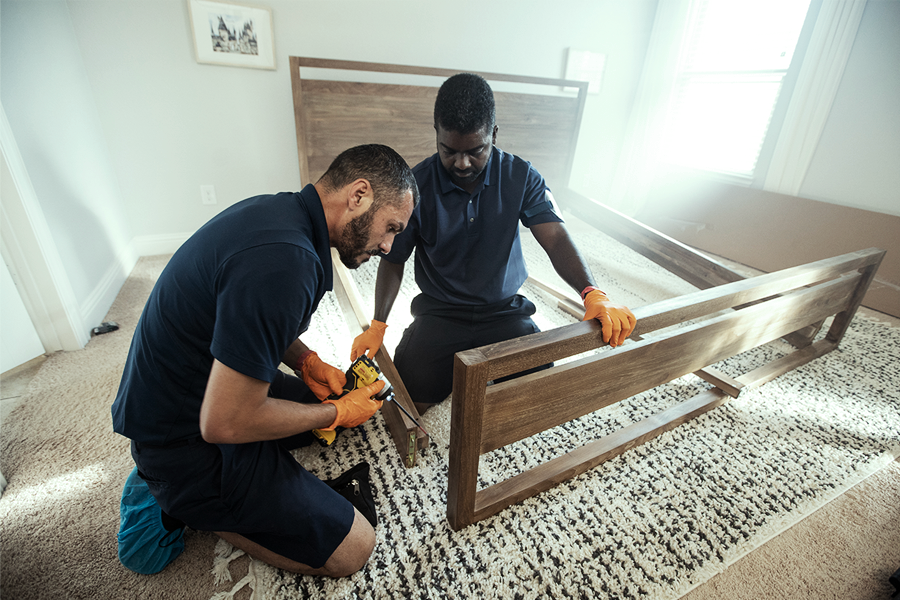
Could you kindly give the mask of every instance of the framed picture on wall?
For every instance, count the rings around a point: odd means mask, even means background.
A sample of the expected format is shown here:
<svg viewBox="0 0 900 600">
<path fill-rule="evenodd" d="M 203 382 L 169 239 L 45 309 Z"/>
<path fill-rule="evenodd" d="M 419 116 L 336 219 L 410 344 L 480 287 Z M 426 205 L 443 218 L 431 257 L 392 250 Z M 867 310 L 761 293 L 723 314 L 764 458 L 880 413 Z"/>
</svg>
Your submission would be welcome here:
<svg viewBox="0 0 900 600">
<path fill-rule="evenodd" d="M 223 1 L 203 0 L 187 0 L 197 63 L 267 69 L 275 69 L 274 39 L 271 10 L 267 8 Z"/>
</svg>

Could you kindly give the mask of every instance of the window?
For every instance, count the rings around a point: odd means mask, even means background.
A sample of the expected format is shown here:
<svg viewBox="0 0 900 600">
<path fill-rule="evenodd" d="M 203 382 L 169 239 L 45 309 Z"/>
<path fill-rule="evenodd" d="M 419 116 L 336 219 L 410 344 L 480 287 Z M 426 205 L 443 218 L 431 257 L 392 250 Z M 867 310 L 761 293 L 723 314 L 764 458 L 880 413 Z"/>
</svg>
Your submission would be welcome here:
<svg viewBox="0 0 900 600">
<path fill-rule="evenodd" d="M 810 4 L 810 0 L 757 0 L 753 2 L 737 2 L 733 0 L 698 0 L 690 17 L 661 148 L 663 162 L 675 165 L 749 178 L 753 176 L 761 149 Z"/>
</svg>

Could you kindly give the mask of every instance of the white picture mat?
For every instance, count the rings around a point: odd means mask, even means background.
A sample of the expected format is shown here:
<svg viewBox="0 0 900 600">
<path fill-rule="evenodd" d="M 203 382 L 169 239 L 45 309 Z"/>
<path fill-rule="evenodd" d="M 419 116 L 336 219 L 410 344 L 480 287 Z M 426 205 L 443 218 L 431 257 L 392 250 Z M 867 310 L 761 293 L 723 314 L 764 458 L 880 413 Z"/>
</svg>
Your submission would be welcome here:
<svg viewBox="0 0 900 600">
<path fill-rule="evenodd" d="M 201 63 L 269 69 L 275 69 L 274 40 L 271 11 L 267 8 L 232 3 L 207 0 L 188 0 L 191 25 L 197 62 Z M 243 23 L 251 21 L 257 41 L 257 54 L 246 54 L 235 51 L 216 51 L 214 47 L 213 32 L 221 15 L 228 27 L 242 27 Z"/>
</svg>

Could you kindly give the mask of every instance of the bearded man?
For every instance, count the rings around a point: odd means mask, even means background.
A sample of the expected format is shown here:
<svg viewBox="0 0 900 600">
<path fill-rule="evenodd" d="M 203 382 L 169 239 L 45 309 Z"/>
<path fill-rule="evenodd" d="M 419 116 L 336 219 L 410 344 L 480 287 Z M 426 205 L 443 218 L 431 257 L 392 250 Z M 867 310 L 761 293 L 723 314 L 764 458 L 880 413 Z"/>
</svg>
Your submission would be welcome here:
<svg viewBox="0 0 900 600">
<path fill-rule="evenodd" d="M 416 183 L 406 162 L 390 147 L 365 144 L 340 153 L 320 180 L 296 192 L 251 197 L 222 211 L 191 236 L 171 258 L 152 291 L 136 329 L 112 413 L 115 431 L 131 440 L 131 453 L 136 465 L 123 494 L 123 520 L 119 535 L 120 560 L 132 570 L 147 573 L 160 571 L 170 559 L 128 528 L 125 509 L 136 504 L 131 489 L 148 490 L 140 501 L 158 504 L 157 520 L 177 537 L 184 527 L 213 532 L 257 559 L 291 572 L 338 577 L 354 573 L 366 563 L 376 543 L 373 527 L 354 506 L 301 466 L 289 451 L 311 441 L 311 430 L 358 426 L 372 416 L 382 403 L 372 398 L 385 384 L 380 381 L 333 400 L 325 400 L 331 393 L 340 394 L 347 379 L 342 371 L 321 361 L 300 339 L 325 292 L 332 289 L 331 246 L 348 268 L 355 268 L 372 256 L 389 252 L 395 236 L 404 229 L 419 198 Z M 278 370 L 280 361 L 294 369 L 298 378 Z"/>
</svg>

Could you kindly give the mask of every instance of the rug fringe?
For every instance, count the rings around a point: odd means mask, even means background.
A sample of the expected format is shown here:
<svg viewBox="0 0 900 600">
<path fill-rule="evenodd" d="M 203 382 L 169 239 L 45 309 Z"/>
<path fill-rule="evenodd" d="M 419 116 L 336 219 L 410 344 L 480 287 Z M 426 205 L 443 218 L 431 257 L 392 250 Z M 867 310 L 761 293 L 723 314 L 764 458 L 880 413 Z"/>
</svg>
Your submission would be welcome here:
<svg viewBox="0 0 900 600">
<path fill-rule="evenodd" d="M 251 558 L 248 570 L 248 574 L 238 581 L 230 591 L 226 592 L 217 592 L 210 600 L 232 600 L 237 592 L 249 584 L 251 591 L 250 600 L 263 600 L 265 593 L 264 586 L 260 585 L 262 572 L 259 569 L 264 563 Z M 244 552 L 239 551 L 241 555 Z"/>
<path fill-rule="evenodd" d="M 213 567 L 211 571 L 214 577 L 214 584 L 219 584 L 226 581 L 233 581 L 229 569 L 230 562 L 245 554 L 242 550 L 236 548 L 223 539 L 219 539 L 215 548 L 215 554 Z M 213 600 L 219 600 L 216 596 Z"/>
<path fill-rule="evenodd" d="M 237 592 L 249 585 L 252 592 L 249 600 L 263 600 L 264 590 L 262 579 L 264 563 L 251 558 L 248 569 L 248 574 L 241 579 L 228 592 L 218 592 L 212 596 L 210 600 L 232 600 Z M 242 556 L 246 553 L 222 539 L 219 539 L 215 548 L 215 556 L 212 571 L 216 585 L 226 581 L 233 581 L 229 568 L 230 562 Z"/>
</svg>

